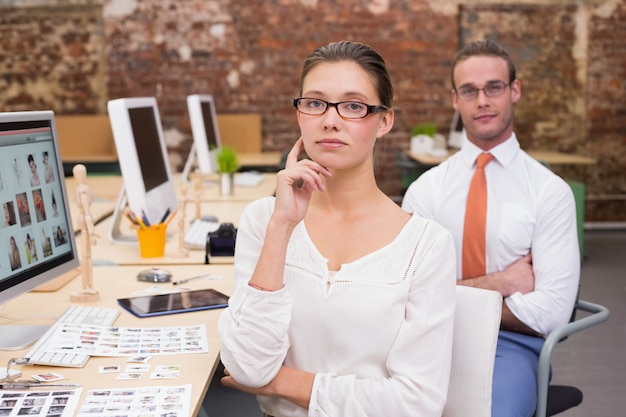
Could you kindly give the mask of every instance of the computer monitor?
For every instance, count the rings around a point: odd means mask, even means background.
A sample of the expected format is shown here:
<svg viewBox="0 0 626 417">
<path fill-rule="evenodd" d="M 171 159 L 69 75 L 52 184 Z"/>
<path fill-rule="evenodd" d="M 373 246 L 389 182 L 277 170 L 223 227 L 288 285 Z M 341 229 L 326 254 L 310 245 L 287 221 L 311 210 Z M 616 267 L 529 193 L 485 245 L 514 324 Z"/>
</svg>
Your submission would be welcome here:
<svg viewBox="0 0 626 417">
<path fill-rule="evenodd" d="M 0 195 L 4 216 L 0 229 L 0 305 L 12 299 L 75 269 L 80 266 L 76 248 L 56 130 L 53 111 L 33 111 L 29 112 L 0 112 Z M 25 348 L 43 334 L 47 328 L 39 326 L 0 325 L 0 350 L 11 350 Z"/>
<path fill-rule="evenodd" d="M 175 188 L 172 180 L 157 102 L 154 97 L 117 98 L 108 102 L 108 111 L 124 184 L 116 206 L 110 236 L 115 242 L 137 242 L 136 234 L 125 235 L 120 231 L 119 224 L 126 208 L 130 208 L 139 218 L 145 217 L 150 224 L 157 224 L 167 211 L 174 212 L 178 207 Z"/>
<path fill-rule="evenodd" d="M 221 141 L 218 127 L 216 110 L 213 96 L 209 95 L 194 94 L 187 97 L 187 106 L 192 130 L 193 140 L 193 145 L 188 158 L 184 171 L 184 177 L 187 178 L 192 165 L 196 161 L 201 174 L 210 174 L 217 171 L 217 153 L 221 147 Z"/>
<path fill-rule="evenodd" d="M 451 148 L 461 148 L 463 143 L 465 139 L 465 132 L 462 119 L 460 113 L 456 110 L 452 120 L 448 138 L 448 146 Z"/>
</svg>

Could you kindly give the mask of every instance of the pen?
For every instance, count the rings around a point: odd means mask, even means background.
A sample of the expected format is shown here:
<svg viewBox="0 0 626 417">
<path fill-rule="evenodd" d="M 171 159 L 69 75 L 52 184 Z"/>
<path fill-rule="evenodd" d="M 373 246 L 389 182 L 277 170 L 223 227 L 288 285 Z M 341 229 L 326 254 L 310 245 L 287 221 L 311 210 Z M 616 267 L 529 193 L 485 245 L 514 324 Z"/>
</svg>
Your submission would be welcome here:
<svg viewBox="0 0 626 417">
<path fill-rule="evenodd" d="M 159 223 L 164 223 L 168 217 L 171 211 L 170 208 L 167 208 L 166 212 L 164 214 Z"/>
<path fill-rule="evenodd" d="M 142 210 L 142 217 L 143 223 L 144 223 L 146 227 L 150 227 L 151 224 L 150 223 L 148 219 L 144 210 Z"/>
<path fill-rule="evenodd" d="M 220 279 L 223 277 L 215 275 L 203 274 L 204 275 L 200 275 L 188 278 L 173 282 L 172 284 L 175 285 L 183 284 L 192 280 L 200 279 L 205 278 L 216 279 Z"/>
<path fill-rule="evenodd" d="M 131 222 L 132 223 L 137 226 L 141 226 L 141 224 L 136 218 L 133 213 L 127 210 L 125 214 L 126 216 Z"/>
<path fill-rule="evenodd" d="M 166 220 L 164 224 L 165 224 L 166 227 L 172 220 L 175 216 L 176 212 L 175 210 L 174 213 L 173 211 L 167 220 Z"/>
<path fill-rule="evenodd" d="M 126 213 L 127 216 L 131 222 L 143 228 L 146 228 L 146 226 L 144 222 L 136 216 L 136 214 L 130 210 L 127 210 Z"/>
</svg>

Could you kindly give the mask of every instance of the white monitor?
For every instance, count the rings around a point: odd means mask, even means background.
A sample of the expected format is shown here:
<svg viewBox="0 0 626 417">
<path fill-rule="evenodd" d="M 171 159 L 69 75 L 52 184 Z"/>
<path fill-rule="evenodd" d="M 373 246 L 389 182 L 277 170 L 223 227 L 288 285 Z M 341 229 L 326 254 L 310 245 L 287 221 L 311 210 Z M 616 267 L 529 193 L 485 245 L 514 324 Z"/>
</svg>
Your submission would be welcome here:
<svg viewBox="0 0 626 417">
<path fill-rule="evenodd" d="M 448 146 L 452 148 L 461 148 L 463 143 L 465 139 L 465 132 L 463 124 L 462 119 L 459 112 L 456 110 L 452 120 L 448 138 Z"/>
<path fill-rule="evenodd" d="M 0 230 L 0 305 L 14 298 L 73 270 L 80 266 L 74 236 L 54 115 L 53 111 L 35 111 L 31 112 L 10 112 L 0 113 L 0 195 L 4 216 Z M 38 326 L 0 325 L 0 350 L 22 349 L 31 344 L 48 329 Z"/>
<path fill-rule="evenodd" d="M 187 106 L 192 130 L 193 140 L 193 145 L 187 165 L 193 164 L 194 155 L 197 160 L 198 167 L 202 174 L 210 174 L 217 171 L 217 153 L 221 147 L 221 141 L 218 127 L 216 110 L 213 96 L 209 95 L 194 94 L 187 97 Z"/>
<path fill-rule="evenodd" d="M 119 220 L 124 217 L 123 211 L 126 204 L 140 218 L 145 216 L 150 224 L 158 224 L 167 211 L 174 212 L 178 207 L 176 192 L 171 176 L 169 162 L 157 103 L 155 97 L 140 97 L 136 98 L 122 98 L 108 101 L 108 111 L 124 184 L 115 211 L 110 237 L 115 241 L 136 241 L 136 235 L 123 236 L 119 230 Z"/>
</svg>

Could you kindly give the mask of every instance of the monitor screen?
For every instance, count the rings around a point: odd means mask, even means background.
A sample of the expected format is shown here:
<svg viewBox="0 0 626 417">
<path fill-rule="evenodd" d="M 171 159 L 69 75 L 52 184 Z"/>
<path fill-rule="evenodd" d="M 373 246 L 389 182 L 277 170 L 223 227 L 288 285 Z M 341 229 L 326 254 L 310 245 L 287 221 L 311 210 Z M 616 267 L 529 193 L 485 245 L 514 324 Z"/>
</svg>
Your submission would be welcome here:
<svg viewBox="0 0 626 417">
<path fill-rule="evenodd" d="M 187 97 L 187 104 L 192 130 L 194 145 L 198 166 L 202 174 L 209 174 L 217 171 L 217 159 L 216 155 L 221 146 L 220 134 L 218 127 L 216 111 L 214 99 L 211 95 L 205 95 L 195 94 Z"/>
<path fill-rule="evenodd" d="M 53 111 L 0 113 L 0 195 L 4 216 L 0 230 L 0 303 L 5 303 L 11 299 L 74 269 L 79 266 L 59 149 Z M 0 328 L 0 339 L 5 339 L 7 328 Z"/>
<path fill-rule="evenodd" d="M 160 141 L 157 123 L 155 119 L 155 114 L 153 108 L 149 107 L 139 107 L 137 108 L 129 108 L 129 114 L 132 131 L 135 141 L 140 168 L 146 191 L 150 191 L 169 180 L 168 175 L 163 154 L 159 145 Z"/>
<path fill-rule="evenodd" d="M 206 101 L 201 103 L 202 113 L 205 126 L 205 132 L 209 151 L 213 151 L 219 147 L 218 140 L 219 133 L 217 130 L 216 122 L 213 116 L 214 112 L 213 105 L 213 101 Z"/>
<path fill-rule="evenodd" d="M 149 223 L 157 224 L 166 212 L 173 212 L 178 209 L 178 204 L 174 184 L 171 177 L 168 155 L 163 135 L 157 103 L 155 97 L 140 97 L 136 98 L 122 98 L 108 101 L 108 111 L 120 166 L 124 182 L 124 192 L 129 208 L 140 217 L 146 217 Z M 113 240 L 132 241 L 136 242 L 136 236 L 128 236 L 128 239 L 122 237 L 118 239 L 114 236 L 117 232 L 113 230 L 111 236 Z M 116 207 L 115 217 L 123 216 L 123 207 Z M 113 225 L 118 224 L 114 218 Z"/>
</svg>

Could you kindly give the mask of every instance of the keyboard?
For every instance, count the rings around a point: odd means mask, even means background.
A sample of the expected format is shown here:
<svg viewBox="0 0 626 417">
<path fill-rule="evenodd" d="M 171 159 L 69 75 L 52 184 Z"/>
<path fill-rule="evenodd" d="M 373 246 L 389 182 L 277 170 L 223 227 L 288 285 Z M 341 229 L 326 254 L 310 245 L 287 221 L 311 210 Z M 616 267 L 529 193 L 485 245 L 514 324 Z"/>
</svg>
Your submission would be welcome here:
<svg viewBox="0 0 626 417">
<path fill-rule="evenodd" d="M 205 249 L 206 247 L 207 237 L 208 233 L 218 230 L 220 223 L 218 222 L 203 220 L 194 220 L 188 229 L 185 233 L 184 244 L 191 249 Z"/>
<path fill-rule="evenodd" d="M 253 171 L 244 172 L 239 174 L 235 177 L 235 185 L 247 187 L 255 187 L 259 185 L 263 180 L 263 174 L 259 172 Z"/>
<path fill-rule="evenodd" d="M 83 353 L 64 353 L 50 352 L 46 349 L 48 342 L 52 337 L 58 327 L 63 324 L 68 323 L 91 325 L 112 326 L 120 313 L 120 309 L 95 307 L 78 305 L 74 306 L 70 306 L 57 320 L 50 328 L 31 348 L 23 357 L 28 358 L 31 365 L 41 365 L 65 367 L 83 367 L 87 362 L 91 355 Z"/>
</svg>

